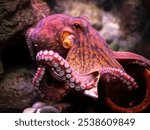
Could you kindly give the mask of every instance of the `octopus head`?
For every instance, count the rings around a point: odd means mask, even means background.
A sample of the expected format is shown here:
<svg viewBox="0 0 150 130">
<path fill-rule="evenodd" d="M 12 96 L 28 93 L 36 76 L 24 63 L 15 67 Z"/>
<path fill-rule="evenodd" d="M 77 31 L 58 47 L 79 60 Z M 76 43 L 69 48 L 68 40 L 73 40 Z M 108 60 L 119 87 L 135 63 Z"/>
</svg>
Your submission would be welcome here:
<svg viewBox="0 0 150 130">
<path fill-rule="evenodd" d="M 56 15 L 52 15 L 41 20 L 34 28 L 30 28 L 27 32 L 27 41 L 29 44 L 29 49 L 30 47 L 33 51 L 33 46 L 36 51 L 45 50 L 52 50 L 59 53 L 59 55 L 64 56 L 62 57 L 66 58 L 69 51 L 73 46 L 79 46 L 79 43 L 78 45 L 80 38 L 79 40 L 79 36 L 82 32 L 83 34 L 87 28 L 88 21 L 83 17 L 72 17 L 65 15 L 58 14 Z"/>
</svg>

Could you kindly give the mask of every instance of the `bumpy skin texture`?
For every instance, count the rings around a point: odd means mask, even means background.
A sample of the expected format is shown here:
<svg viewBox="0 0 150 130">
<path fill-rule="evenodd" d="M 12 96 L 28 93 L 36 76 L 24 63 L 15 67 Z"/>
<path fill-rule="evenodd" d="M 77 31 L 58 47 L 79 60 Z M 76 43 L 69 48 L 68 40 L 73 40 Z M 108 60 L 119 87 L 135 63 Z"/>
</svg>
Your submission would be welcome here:
<svg viewBox="0 0 150 130">
<path fill-rule="evenodd" d="M 118 96 L 120 94 L 129 93 L 137 91 L 139 88 L 142 89 L 139 85 L 139 82 L 131 76 L 126 71 L 122 66 L 127 64 L 129 66 L 134 64 L 138 65 L 138 67 L 144 69 L 140 74 L 143 79 L 145 91 L 149 91 L 149 73 L 150 61 L 147 59 L 139 55 L 127 52 L 115 52 L 110 49 L 105 41 L 95 29 L 91 27 L 90 23 L 86 17 L 73 17 L 61 14 L 57 14 L 46 17 L 39 22 L 35 27 L 28 30 L 27 35 L 27 41 L 32 57 L 36 54 L 36 59 L 38 66 L 37 72 L 34 76 L 33 80 L 33 84 L 38 94 L 43 98 L 54 100 L 61 100 L 71 89 L 79 91 L 84 94 L 93 98 L 99 98 L 98 92 L 99 90 L 101 94 L 101 84 L 106 92 L 102 94 L 106 102 L 114 110 L 124 112 L 134 112 L 142 111 L 144 107 L 134 107 L 141 102 L 139 100 L 138 104 L 134 98 L 126 102 L 126 97 L 120 100 Z M 143 98 L 145 107 L 147 108 L 149 106 L 149 102 L 147 102 L 150 95 L 146 93 L 146 98 L 147 99 Z M 126 106 L 120 106 L 125 101 Z M 115 91 L 111 92 L 115 87 Z M 128 109 L 124 108 L 126 107 L 131 107 Z M 137 103 L 130 103 L 135 102 Z"/>
<path fill-rule="evenodd" d="M 10 73 L 4 74 L 4 76 L 0 81 L 0 112 L 19 112 L 23 111 L 26 107 L 28 107 L 34 102 L 36 98 L 36 94 L 33 88 L 33 86 L 31 82 L 33 74 L 34 74 L 33 70 L 32 70 L 28 68 L 23 67 L 19 67 L 16 69 L 12 69 Z"/>
</svg>

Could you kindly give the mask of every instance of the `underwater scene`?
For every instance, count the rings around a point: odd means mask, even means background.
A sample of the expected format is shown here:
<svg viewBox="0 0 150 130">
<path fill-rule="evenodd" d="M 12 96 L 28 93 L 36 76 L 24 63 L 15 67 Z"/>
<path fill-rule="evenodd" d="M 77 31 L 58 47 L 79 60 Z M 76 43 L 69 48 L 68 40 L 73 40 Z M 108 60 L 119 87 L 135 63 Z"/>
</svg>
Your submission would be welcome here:
<svg viewBox="0 0 150 130">
<path fill-rule="evenodd" d="M 0 0 L 0 113 L 115 113 L 150 113 L 150 0 Z"/>
</svg>

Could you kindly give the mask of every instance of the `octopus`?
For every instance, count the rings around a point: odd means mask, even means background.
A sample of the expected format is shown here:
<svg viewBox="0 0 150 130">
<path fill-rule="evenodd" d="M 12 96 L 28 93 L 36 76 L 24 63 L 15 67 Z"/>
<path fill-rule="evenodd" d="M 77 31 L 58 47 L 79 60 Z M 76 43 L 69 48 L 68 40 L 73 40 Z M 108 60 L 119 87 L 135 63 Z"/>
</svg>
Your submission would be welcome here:
<svg viewBox="0 0 150 130">
<path fill-rule="evenodd" d="M 146 109 L 150 106 L 150 60 L 149 60 L 142 56 L 131 52 L 118 52 L 111 50 L 105 40 L 101 37 L 100 33 L 93 28 L 90 23 L 87 17 L 83 16 L 78 17 L 74 17 L 63 14 L 55 14 L 46 17 L 39 21 L 36 26 L 29 29 L 26 34 L 27 43 L 31 54 L 32 58 L 36 60 L 37 66 L 37 70 L 33 78 L 32 82 L 35 90 L 40 97 L 44 99 L 51 100 L 59 101 L 63 99 L 68 93 L 72 91 L 76 91 L 84 95 L 103 102 L 104 101 L 107 106 L 114 111 L 121 112 L 138 112 L 142 111 Z"/>
</svg>

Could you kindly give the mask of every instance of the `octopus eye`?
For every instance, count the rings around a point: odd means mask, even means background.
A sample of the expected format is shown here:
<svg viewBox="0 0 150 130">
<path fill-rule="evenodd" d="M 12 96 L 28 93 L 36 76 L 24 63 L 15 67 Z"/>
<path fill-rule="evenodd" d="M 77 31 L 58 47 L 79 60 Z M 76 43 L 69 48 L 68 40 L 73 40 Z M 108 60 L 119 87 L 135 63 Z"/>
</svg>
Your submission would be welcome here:
<svg viewBox="0 0 150 130">
<path fill-rule="evenodd" d="M 63 47 L 67 49 L 71 48 L 73 44 L 73 40 L 74 36 L 69 32 L 66 31 L 62 33 L 62 43 Z"/>
<path fill-rule="evenodd" d="M 80 24 L 76 23 L 72 26 L 76 29 L 81 29 L 81 28 Z"/>
</svg>

